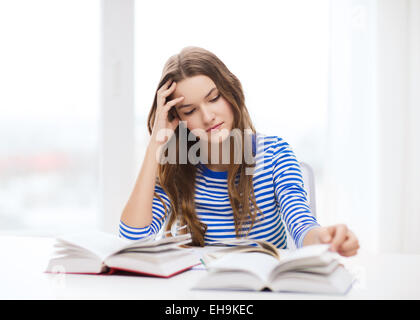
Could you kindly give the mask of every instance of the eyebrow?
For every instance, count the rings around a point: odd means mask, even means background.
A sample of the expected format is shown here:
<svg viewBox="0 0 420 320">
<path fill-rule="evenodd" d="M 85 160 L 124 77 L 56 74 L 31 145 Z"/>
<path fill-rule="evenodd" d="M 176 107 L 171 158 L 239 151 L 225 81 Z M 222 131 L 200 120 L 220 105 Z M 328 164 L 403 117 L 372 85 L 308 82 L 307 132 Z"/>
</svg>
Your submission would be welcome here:
<svg viewBox="0 0 420 320">
<path fill-rule="evenodd" d="M 205 99 L 217 88 L 215 87 L 213 87 L 204 98 Z M 193 105 L 191 104 L 184 104 L 186 105 L 181 105 L 177 108 L 180 109 L 185 107 L 189 107 Z"/>
</svg>

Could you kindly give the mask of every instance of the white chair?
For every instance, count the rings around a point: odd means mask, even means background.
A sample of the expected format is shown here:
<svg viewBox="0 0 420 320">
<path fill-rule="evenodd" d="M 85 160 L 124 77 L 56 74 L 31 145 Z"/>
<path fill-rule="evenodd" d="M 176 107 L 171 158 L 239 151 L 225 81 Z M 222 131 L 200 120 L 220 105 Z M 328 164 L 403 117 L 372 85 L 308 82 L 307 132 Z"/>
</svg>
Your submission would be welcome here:
<svg viewBox="0 0 420 320">
<path fill-rule="evenodd" d="M 316 218 L 316 213 L 315 190 L 315 184 L 314 173 L 310 165 L 304 162 L 300 162 L 300 164 L 302 171 L 304 184 L 304 188 L 307 193 L 307 195 L 311 210 L 313 216 Z M 292 237 L 289 233 L 287 229 L 287 225 L 286 227 L 287 241 L 287 248 L 290 249 L 295 249 L 296 247 Z"/>
<path fill-rule="evenodd" d="M 316 210 L 315 183 L 315 179 L 313 170 L 310 165 L 304 162 L 300 162 L 300 164 L 302 171 L 304 183 L 304 188 L 307 193 L 308 198 L 310 205 L 311 211 L 314 217 L 316 218 Z"/>
</svg>

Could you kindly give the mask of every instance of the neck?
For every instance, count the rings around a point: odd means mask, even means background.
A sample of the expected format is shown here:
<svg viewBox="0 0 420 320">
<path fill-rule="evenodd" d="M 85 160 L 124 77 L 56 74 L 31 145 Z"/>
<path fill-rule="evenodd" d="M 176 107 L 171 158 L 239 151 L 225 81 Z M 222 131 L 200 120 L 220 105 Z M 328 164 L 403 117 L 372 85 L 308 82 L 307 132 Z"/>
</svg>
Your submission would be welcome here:
<svg viewBox="0 0 420 320">
<path fill-rule="evenodd" d="M 202 155 L 202 159 L 207 159 L 207 163 L 206 166 L 210 169 L 216 171 L 226 171 L 229 165 L 230 161 L 230 145 L 227 143 L 208 143 L 206 148 L 201 148 L 200 151 Z"/>
</svg>

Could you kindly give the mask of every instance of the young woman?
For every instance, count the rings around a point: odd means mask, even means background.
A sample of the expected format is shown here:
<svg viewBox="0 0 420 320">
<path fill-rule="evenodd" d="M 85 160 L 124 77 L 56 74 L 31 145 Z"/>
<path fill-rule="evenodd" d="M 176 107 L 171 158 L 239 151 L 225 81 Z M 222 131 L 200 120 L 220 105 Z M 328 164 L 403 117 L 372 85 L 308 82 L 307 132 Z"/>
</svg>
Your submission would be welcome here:
<svg viewBox="0 0 420 320">
<path fill-rule="evenodd" d="M 286 248 L 286 227 L 297 247 L 321 243 L 329 243 L 332 250 L 344 256 L 356 255 L 359 245 L 356 236 L 343 224 L 321 227 L 312 215 L 304 188 L 300 165 L 289 145 L 280 136 L 267 136 L 255 131 L 247 110 L 241 83 L 213 53 L 198 47 L 186 47 L 178 54 L 171 57 L 165 65 L 148 119 L 148 129 L 151 136 L 140 172 L 133 190 L 122 214 L 119 228 L 121 237 L 134 240 L 158 233 L 164 224 L 169 231 L 175 222 L 187 226 L 187 230 L 192 233 L 193 244 L 203 246 L 216 241 L 244 237 L 267 240 L 279 248 Z M 165 156 L 175 150 L 175 161 L 169 161 Z M 246 156 L 252 148 L 252 161 Z"/>
</svg>

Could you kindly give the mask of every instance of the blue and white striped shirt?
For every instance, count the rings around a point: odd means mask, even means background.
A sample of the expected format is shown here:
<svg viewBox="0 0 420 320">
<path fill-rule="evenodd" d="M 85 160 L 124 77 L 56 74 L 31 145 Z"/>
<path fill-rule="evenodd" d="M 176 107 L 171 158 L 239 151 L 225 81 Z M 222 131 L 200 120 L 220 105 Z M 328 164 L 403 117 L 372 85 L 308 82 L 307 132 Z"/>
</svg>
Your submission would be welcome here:
<svg viewBox="0 0 420 320">
<path fill-rule="evenodd" d="M 302 173 L 299 163 L 288 143 L 278 136 L 268 136 L 257 133 L 253 146 L 256 147 L 256 166 L 253 175 L 253 183 L 256 202 L 263 214 L 259 213 L 255 222 L 247 237 L 251 239 L 267 240 L 279 248 L 287 248 L 287 243 L 286 227 L 298 248 L 302 246 L 303 238 L 309 230 L 319 225 L 312 214 L 304 187 Z M 196 212 L 199 220 L 207 225 L 207 230 L 204 236 L 205 243 L 209 245 L 213 242 L 236 238 L 232 208 L 229 199 L 227 183 L 227 171 L 221 172 L 212 171 L 200 162 L 197 166 L 195 190 L 195 198 Z M 120 221 L 119 232 L 120 237 L 132 240 L 140 239 L 159 232 L 164 222 L 164 206 L 155 195 L 153 202 L 153 217 L 151 225 L 143 228 L 133 228 Z M 155 188 L 156 193 L 164 200 L 170 213 L 170 199 L 157 181 Z"/>
</svg>

